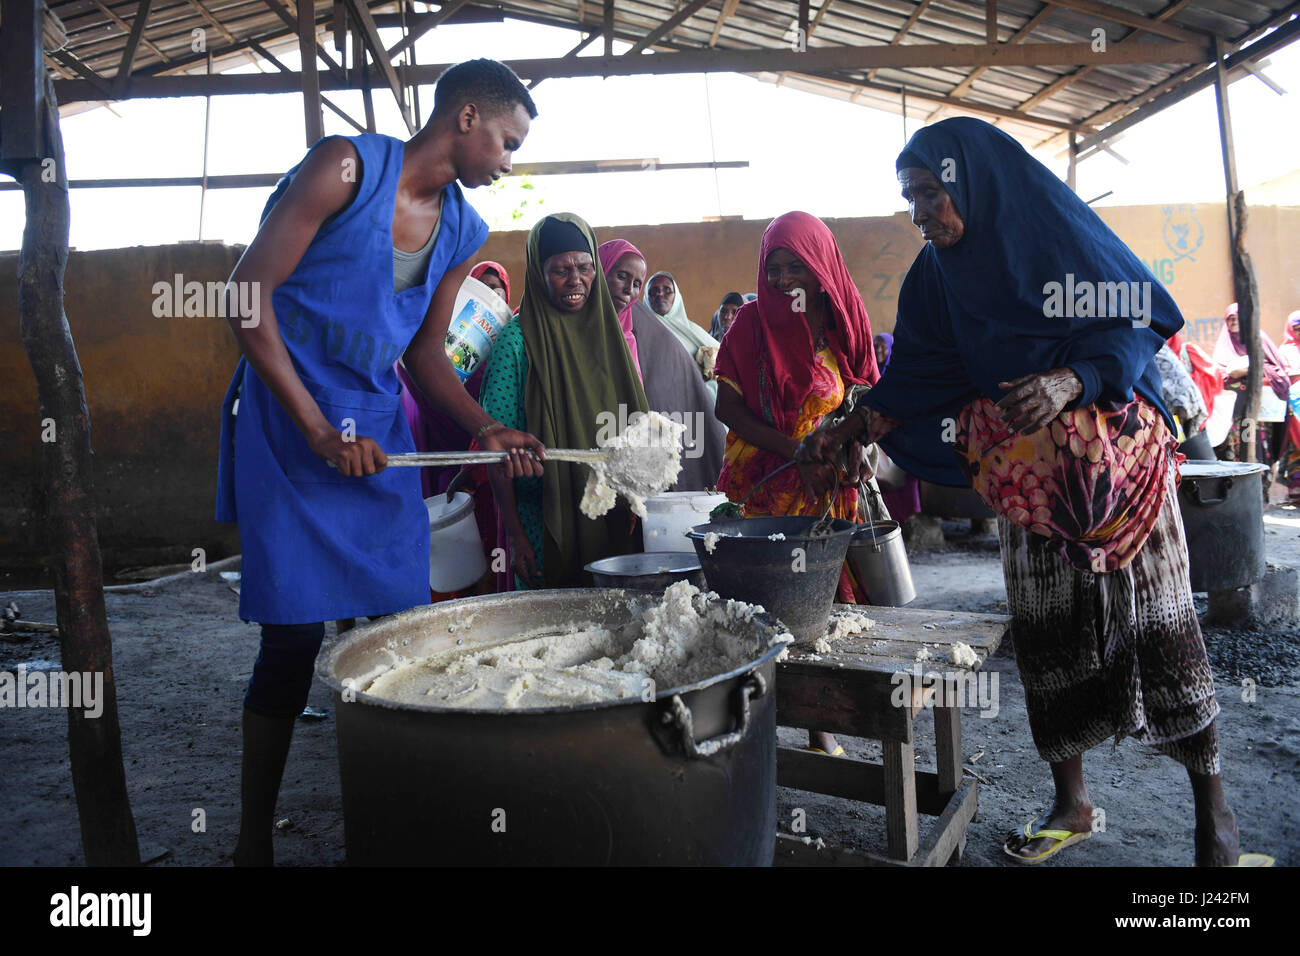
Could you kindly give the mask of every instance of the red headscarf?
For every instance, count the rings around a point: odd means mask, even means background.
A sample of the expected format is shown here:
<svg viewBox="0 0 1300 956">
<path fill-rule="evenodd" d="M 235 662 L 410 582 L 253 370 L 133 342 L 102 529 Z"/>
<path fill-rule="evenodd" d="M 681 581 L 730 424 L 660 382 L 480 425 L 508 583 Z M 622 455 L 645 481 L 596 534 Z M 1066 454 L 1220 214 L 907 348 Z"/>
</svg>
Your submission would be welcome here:
<svg viewBox="0 0 1300 956">
<path fill-rule="evenodd" d="M 632 243 L 622 239 L 614 239 L 601 244 L 598 249 L 602 272 L 607 276 L 621 258 L 630 253 L 646 262 L 645 257 Z M 638 299 L 634 296 L 627 306 L 618 313 L 618 321 L 624 336 L 635 368 L 639 377 L 644 380 L 639 363 L 637 344 L 633 331 L 632 309 Z"/>
<path fill-rule="evenodd" d="M 510 302 L 510 282 L 508 273 L 502 265 L 495 261 L 485 260 L 476 264 L 470 271 L 470 276 L 481 281 L 484 274 L 490 269 L 498 275 L 504 288 L 504 297 L 508 306 Z"/>
<path fill-rule="evenodd" d="M 1194 343 L 1184 341 L 1181 333 L 1176 333 L 1166 341 L 1170 348 L 1180 359 L 1190 365 L 1190 374 L 1202 396 L 1208 413 L 1212 413 L 1216 399 L 1224 388 L 1224 376 L 1217 363 L 1204 351 Z"/>
<path fill-rule="evenodd" d="M 828 344 L 836 359 L 844 384 L 874 384 L 879 377 L 868 315 L 831 232 L 821 220 L 805 212 L 790 212 L 772 221 L 763 235 L 758 266 L 758 300 L 743 305 L 723 340 L 716 364 L 717 373 L 741 386 L 746 404 L 757 416 L 787 434 L 792 434 L 800 409 L 811 390 L 814 361 L 814 344 L 804 316 L 794 310 L 795 299 L 776 290 L 766 280 L 766 264 L 769 254 L 780 247 L 788 250 L 809 268 L 829 298 L 833 315 L 826 323 Z"/>
</svg>

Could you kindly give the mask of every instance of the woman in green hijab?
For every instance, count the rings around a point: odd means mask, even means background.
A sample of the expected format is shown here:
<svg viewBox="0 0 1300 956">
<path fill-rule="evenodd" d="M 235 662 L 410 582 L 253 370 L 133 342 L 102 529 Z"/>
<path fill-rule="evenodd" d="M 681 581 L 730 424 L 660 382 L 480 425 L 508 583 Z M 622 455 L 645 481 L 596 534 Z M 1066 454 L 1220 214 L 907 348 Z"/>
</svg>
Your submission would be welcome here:
<svg viewBox="0 0 1300 956">
<path fill-rule="evenodd" d="M 594 448 L 602 425 L 611 413 L 618 422 L 649 407 L 619 324 L 613 301 L 596 258 L 598 243 L 589 225 L 575 214 L 561 213 L 545 217 L 532 228 L 527 241 L 525 289 L 517 319 L 500 332 L 487 363 L 480 399 L 485 410 L 502 426 L 530 431 L 549 448 Z M 548 461 L 542 478 L 508 479 L 489 472 L 496 501 L 511 544 L 511 559 L 518 588 L 573 587 L 591 583 L 583 567 L 593 560 L 640 550 L 630 509 L 622 504 L 598 520 L 585 517 L 578 508 L 586 482 L 585 465 Z"/>
</svg>

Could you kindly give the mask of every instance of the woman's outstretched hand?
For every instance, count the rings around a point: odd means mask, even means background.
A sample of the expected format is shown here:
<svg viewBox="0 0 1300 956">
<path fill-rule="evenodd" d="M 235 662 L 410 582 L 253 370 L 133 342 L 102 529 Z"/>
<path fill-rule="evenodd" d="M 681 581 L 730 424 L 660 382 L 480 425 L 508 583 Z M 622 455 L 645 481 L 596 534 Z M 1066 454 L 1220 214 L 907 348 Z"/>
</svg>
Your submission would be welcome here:
<svg viewBox="0 0 1300 956">
<path fill-rule="evenodd" d="M 1014 431 L 1028 434 L 1044 427 L 1060 414 L 1067 404 L 1077 399 L 1082 394 L 1083 386 L 1077 375 L 1069 368 L 1061 368 L 1046 372 L 1027 375 L 1008 382 L 999 382 L 999 387 L 1009 392 L 997 405 L 1004 422 Z"/>
</svg>

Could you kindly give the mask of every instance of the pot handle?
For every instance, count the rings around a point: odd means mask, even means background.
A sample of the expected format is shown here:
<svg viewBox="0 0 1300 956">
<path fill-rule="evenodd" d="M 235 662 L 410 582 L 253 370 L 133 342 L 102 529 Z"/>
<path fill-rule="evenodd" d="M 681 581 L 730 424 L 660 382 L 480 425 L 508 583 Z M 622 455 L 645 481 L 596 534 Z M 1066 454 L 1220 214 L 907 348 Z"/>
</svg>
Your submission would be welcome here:
<svg viewBox="0 0 1300 956">
<path fill-rule="evenodd" d="M 1223 477 L 1222 482 L 1223 494 L 1217 498 L 1203 498 L 1201 494 L 1201 485 L 1198 483 L 1193 483 L 1190 489 L 1191 495 L 1198 505 L 1206 506 L 1219 504 L 1226 500 L 1229 491 L 1231 490 L 1233 481 L 1231 477 Z"/>
<path fill-rule="evenodd" d="M 750 718 L 750 700 L 761 697 L 766 693 L 766 684 L 761 674 L 755 671 L 748 674 L 737 688 L 739 729 L 716 736 L 703 741 L 697 741 L 694 735 L 693 714 L 680 695 L 674 693 L 671 703 L 671 709 L 663 714 L 664 723 L 676 725 L 682 748 L 689 758 L 695 759 L 712 756 L 739 743 L 746 735 Z"/>
</svg>

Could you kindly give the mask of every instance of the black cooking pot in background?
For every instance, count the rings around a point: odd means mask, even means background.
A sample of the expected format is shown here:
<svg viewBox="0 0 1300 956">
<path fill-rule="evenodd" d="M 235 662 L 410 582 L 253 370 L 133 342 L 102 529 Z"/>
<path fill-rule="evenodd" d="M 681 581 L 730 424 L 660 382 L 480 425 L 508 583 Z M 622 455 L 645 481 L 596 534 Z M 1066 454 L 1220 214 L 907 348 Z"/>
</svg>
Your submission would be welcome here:
<svg viewBox="0 0 1300 956">
<path fill-rule="evenodd" d="M 1230 589 L 1247 586 L 1261 580 L 1265 572 L 1263 512 L 1263 476 L 1267 470 L 1264 464 L 1223 461 L 1189 461 L 1181 465 L 1178 501 L 1187 539 L 1191 585 L 1193 592 Z"/>
<path fill-rule="evenodd" d="M 541 628 L 588 621 L 605 626 L 620 624 L 655 600 L 657 595 L 621 590 L 582 589 L 521 592 L 464 599 L 421 608 L 352 631 L 321 658 L 317 674 L 334 691 L 348 864 L 355 865 L 771 865 L 776 831 L 774 670 L 782 645 L 768 645 L 780 628 L 764 613 L 753 620 L 754 656 L 742 666 L 683 688 L 659 688 L 653 700 L 630 700 L 549 708 L 483 711 L 399 704 L 352 691 L 344 684 L 392 661 L 391 651 L 415 658 L 460 645 L 493 644 Z"/>
</svg>

